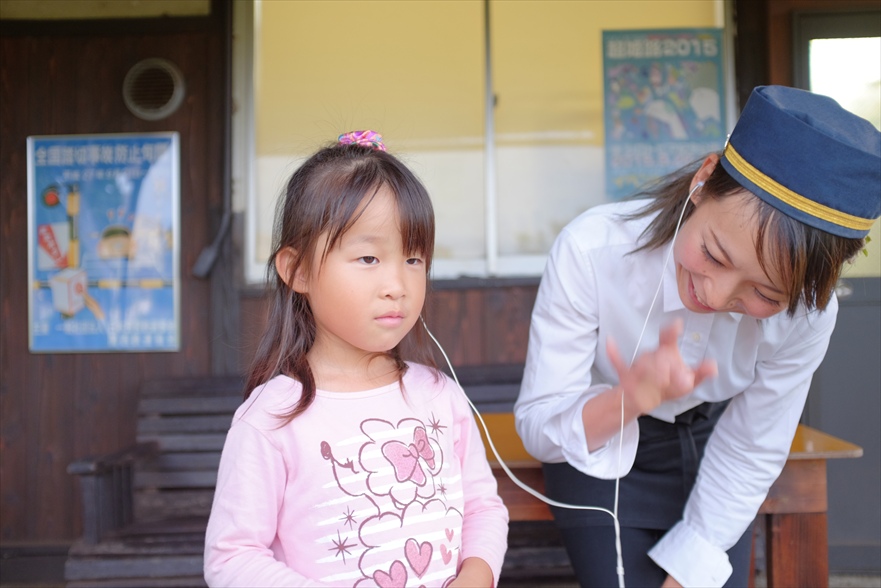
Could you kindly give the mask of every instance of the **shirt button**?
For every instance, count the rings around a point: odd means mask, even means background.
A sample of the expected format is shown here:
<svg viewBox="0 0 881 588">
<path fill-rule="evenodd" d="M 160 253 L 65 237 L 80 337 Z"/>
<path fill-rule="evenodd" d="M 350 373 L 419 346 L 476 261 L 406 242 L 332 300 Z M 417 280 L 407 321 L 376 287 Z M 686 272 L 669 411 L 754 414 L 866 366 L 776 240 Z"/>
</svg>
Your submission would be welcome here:
<svg viewBox="0 0 881 588">
<path fill-rule="evenodd" d="M 697 332 L 693 332 L 691 336 L 691 338 L 694 340 L 692 341 L 699 342 L 701 339 L 701 334 Z"/>
</svg>

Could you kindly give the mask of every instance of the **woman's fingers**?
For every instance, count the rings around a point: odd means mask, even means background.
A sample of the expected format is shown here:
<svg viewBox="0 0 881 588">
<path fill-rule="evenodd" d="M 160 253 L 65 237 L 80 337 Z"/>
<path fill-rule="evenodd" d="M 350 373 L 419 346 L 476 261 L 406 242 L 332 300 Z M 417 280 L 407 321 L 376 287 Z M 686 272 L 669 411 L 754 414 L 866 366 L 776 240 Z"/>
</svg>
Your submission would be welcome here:
<svg viewBox="0 0 881 588">
<path fill-rule="evenodd" d="M 683 329 L 683 324 L 680 318 L 661 329 L 658 348 L 640 355 L 632 365 L 625 362 L 616 343 L 611 336 L 607 338 L 607 352 L 610 362 L 618 374 L 620 383 L 627 388 L 636 387 L 641 390 L 640 394 L 657 395 L 658 402 L 679 398 L 691 392 L 703 381 L 717 374 L 716 362 L 707 359 L 694 369 L 684 362 L 679 352 L 678 341 Z"/>
<path fill-rule="evenodd" d="M 694 387 L 696 387 L 702 382 L 707 379 L 714 377 L 718 374 L 718 369 L 715 360 L 704 360 L 695 370 L 695 374 Z"/>
<path fill-rule="evenodd" d="M 678 354 L 678 340 L 683 330 L 683 323 L 681 319 L 677 319 L 662 329 L 659 338 L 659 347 L 672 347 Z"/>
</svg>

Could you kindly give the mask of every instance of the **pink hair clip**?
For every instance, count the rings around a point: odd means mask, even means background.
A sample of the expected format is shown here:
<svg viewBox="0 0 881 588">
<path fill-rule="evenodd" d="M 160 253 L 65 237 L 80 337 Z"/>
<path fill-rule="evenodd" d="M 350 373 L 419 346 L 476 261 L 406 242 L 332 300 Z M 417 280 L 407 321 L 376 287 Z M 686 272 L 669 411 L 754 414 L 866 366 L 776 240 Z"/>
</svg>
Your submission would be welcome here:
<svg viewBox="0 0 881 588">
<path fill-rule="evenodd" d="M 387 151 L 382 141 L 382 136 L 378 133 L 368 130 L 354 131 L 342 134 L 338 138 L 338 142 L 342 145 L 348 145 L 353 144 L 371 148 L 382 151 Z"/>
</svg>

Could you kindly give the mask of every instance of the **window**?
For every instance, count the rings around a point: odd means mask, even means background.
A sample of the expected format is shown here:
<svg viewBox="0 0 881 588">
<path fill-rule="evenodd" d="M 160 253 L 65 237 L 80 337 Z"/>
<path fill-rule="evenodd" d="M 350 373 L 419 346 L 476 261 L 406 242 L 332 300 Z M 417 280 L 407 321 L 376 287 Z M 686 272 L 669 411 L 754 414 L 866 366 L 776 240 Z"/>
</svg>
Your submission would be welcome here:
<svg viewBox="0 0 881 588">
<path fill-rule="evenodd" d="M 794 61 L 794 86 L 832 97 L 843 107 L 868 120 L 881 130 L 881 11 L 872 12 L 828 13 L 798 13 L 794 15 L 793 33 L 795 42 Z M 877 277 L 881 268 L 878 263 L 881 252 L 881 226 L 876 222 L 870 233 L 865 256 L 858 255 L 854 264 L 847 266 L 843 274 L 849 277 Z"/>
<path fill-rule="evenodd" d="M 561 228 L 584 209 L 604 201 L 602 31 L 608 29 L 709 27 L 723 25 L 723 1 L 694 3 L 688 0 L 566 1 L 401 0 L 304 1 L 236 3 L 235 103 L 241 105 L 234 123 L 234 190 L 236 211 L 246 210 L 245 270 L 248 281 L 261 281 L 270 245 L 274 205 L 286 178 L 307 155 L 343 131 L 369 128 L 382 133 L 390 150 L 407 162 L 427 186 L 435 206 L 438 228 L 433 278 L 540 275 L 548 249 Z"/>
</svg>

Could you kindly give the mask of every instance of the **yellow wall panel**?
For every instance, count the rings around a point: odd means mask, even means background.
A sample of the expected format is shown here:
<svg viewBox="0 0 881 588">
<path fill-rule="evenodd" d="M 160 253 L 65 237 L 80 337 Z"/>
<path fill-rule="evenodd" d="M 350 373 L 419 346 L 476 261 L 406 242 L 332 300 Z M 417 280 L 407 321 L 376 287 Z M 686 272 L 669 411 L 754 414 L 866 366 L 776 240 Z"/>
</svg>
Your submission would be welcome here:
<svg viewBox="0 0 881 588">
<path fill-rule="evenodd" d="M 550 142 L 558 144 L 572 141 L 600 145 L 604 142 L 602 105 L 603 85 L 602 36 L 603 30 L 716 27 L 716 2 L 687 0 L 614 0 L 558 1 L 554 0 L 502 1 L 491 1 L 493 70 L 494 86 L 497 99 L 496 124 L 500 142 Z"/>
<path fill-rule="evenodd" d="M 317 145 L 332 139 L 341 131 L 369 128 L 381 131 L 388 140 L 429 140 L 479 137 L 483 134 L 484 66 L 483 4 L 478 0 L 460 1 L 341 1 L 328 0 L 287 2 L 269 1 L 259 3 L 259 27 L 255 40 L 260 68 L 256 73 L 257 154 L 272 154 L 311 151 Z"/>
</svg>

